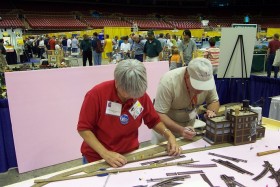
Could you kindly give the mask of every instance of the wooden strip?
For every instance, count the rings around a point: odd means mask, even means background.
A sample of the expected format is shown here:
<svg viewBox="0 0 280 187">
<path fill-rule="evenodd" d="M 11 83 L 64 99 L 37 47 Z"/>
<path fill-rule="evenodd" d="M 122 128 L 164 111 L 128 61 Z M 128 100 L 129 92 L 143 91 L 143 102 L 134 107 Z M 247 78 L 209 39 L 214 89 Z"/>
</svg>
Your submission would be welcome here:
<svg viewBox="0 0 280 187">
<path fill-rule="evenodd" d="M 99 171 L 88 174 L 84 174 L 75 176 L 61 177 L 45 179 L 38 179 L 34 181 L 35 183 L 54 182 L 67 180 L 84 178 L 89 177 L 90 177 L 107 173 L 112 173 L 127 172 L 141 170 L 157 168 L 170 166 L 174 166 L 180 164 L 184 164 L 196 162 L 191 159 L 192 160 L 188 160 L 177 162 L 167 163 L 157 164 L 145 166 L 136 167 L 126 168 L 115 169 L 103 171 Z"/>
<path fill-rule="evenodd" d="M 276 149 L 278 150 L 272 150 L 261 152 L 259 152 L 258 151 L 257 156 L 262 156 L 275 153 L 280 152 L 280 149 Z"/>
<path fill-rule="evenodd" d="M 159 145 L 142 151 L 130 153 L 124 155 L 129 163 L 137 162 L 149 159 L 158 158 L 162 156 L 168 156 L 168 154 L 166 151 L 166 144 L 161 144 Z M 84 170 L 85 173 L 91 173 L 97 171 L 101 168 L 108 168 L 110 167 L 107 163 L 103 162 L 103 163 L 98 164 L 87 167 Z M 193 140 L 189 140 L 181 139 L 176 142 L 181 146 L 191 143 L 200 139 L 202 138 L 198 136 L 197 136 L 193 138 L 195 139 Z"/>
</svg>

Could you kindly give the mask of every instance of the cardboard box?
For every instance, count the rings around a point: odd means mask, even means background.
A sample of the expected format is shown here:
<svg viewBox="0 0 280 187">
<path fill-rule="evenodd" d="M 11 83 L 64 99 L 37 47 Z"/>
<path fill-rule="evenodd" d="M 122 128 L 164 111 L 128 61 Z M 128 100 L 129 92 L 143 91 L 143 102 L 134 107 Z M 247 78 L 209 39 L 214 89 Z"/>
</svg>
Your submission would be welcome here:
<svg viewBox="0 0 280 187">
<path fill-rule="evenodd" d="M 61 58 L 62 60 L 61 56 L 57 55 L 48 55 L 48 62 L 51 63 L 55 63 L 59 65 L 61 62 Z"/>
<path fill-rule="evenodd" d="M 47 50 L 46 54 L 47 52 L 47 55 L 54 55 L 54 50 Z"/>
</svg>

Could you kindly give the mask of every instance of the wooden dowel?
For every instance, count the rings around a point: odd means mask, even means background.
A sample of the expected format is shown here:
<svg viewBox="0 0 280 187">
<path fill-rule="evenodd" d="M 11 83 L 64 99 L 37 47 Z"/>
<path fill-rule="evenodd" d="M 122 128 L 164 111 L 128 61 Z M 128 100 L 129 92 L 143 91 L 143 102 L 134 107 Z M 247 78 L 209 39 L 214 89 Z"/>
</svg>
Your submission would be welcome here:
<svg viewBox="0 0 280 187">
<path fill-rule="evenodd" d="M 257 156 L 262 156 L 275 153 L 280 152 L 280 149 L 276 149 L 278 150 L 272 150 L 261 152 L 259 152 L 258 151 Z"/>
</svg>

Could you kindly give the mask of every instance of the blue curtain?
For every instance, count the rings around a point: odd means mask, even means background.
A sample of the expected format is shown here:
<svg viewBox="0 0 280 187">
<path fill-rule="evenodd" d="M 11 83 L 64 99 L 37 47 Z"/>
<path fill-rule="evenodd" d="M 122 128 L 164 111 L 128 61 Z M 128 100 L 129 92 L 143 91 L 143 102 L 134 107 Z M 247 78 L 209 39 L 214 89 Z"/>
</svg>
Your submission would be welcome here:
<svg viewBox="0 0 280 187">
<path fill-rule="evenodd" d="M 223 104 L 237 102 L 242 102 L 242 100 L 247 99 L 249 99 L 250 91 L 250 83 L 249 79 L 234 78 L 228 79 L 217 79 L 215 75 L 215 78 L 216 86 L 219 97 L 220 103 Z"/>
<path fill-rule="evenodd" d="M 7 99 L 0 99 L 0 173 L 3 172 L 7 171 L 8 169 L 13 167 L 17 167 L 17 163 L 16 158 L 14 143 L 12 131 L 12 127 L 11 123 L 9 110 L 8 103 Z"/>
<path fill-rule="evenodd" d="M 263 115 L 263 116 L 268 117 L 271 100 L 269 97 L 277 96 L 280 95 L 280 79 L 270 78 L 258 76 L 253 76 L 252 74 L 251 79 L 251 95 L 250 99 L 251 103 L 254 103 L 262 98 L 264 98 Z"/>
<path fill-rule="evenodd" d="M 280 79 L 269 78 L 261 76 L 257 76 L 251 75 L 250 79 L 233 78 L 231 79 L 219 79 L 215 78 L 216 85 L 221 105 L 222 104 L 237 102 L 242 102 L 242 100 L 246 99 L 250 100 L 251 105 L 256 103 L 256 101 L 259 106 L 261 103 L 260 101 L 262 97 L 264 99 L 263 112 L 263 116 L 268 117 L 271 99 L 269 97 L 280 95 Z"/>
</svg>

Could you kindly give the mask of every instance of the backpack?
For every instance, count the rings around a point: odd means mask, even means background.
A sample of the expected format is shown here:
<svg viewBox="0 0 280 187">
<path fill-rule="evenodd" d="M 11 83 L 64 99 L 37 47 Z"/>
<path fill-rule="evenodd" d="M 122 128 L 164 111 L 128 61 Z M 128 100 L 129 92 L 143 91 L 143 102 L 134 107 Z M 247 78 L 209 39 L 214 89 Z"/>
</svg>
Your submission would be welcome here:
<svg viewBox="0 0 280 187">
<path fill-rule="evenodd" d="M 96 44 L 96 50 L 95 48 L 96 53 L 102 53 L 104 51 L 101 43 L 101 40 L 97 39 L 96 38 L 96 42 L 97 46 Z"/>
</svg>

